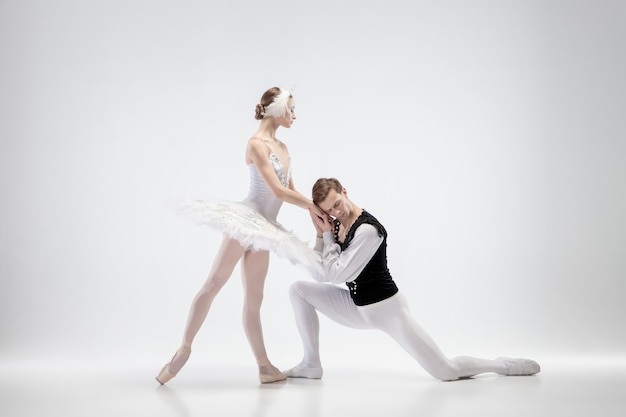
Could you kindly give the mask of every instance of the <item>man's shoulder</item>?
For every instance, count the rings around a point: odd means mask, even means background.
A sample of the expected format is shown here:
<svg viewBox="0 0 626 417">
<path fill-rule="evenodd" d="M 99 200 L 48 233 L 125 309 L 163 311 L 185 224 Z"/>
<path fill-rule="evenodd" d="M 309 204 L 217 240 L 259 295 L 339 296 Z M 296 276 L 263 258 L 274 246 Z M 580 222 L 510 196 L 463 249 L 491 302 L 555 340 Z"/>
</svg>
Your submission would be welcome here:
<svg viewBox="0 0 626 417">
<path fill-rule="evenodd" d="M 386 235 L 386 231 L 384 227 L 377 218 L 364 209 L 359 219 L 359 226 L 365 225 L 370 226 L 366 229 L 375 230 L 377 234 L 382 235 Z"/>
<path fill-rule="evenodd" d="M 358 225 L 355 229 L 354 235 L 363 235 L 367 237 L 374 236 L 380 236 L 378 225 L 373 222 L 366 222 L 364 221 Z"/>
</svg>

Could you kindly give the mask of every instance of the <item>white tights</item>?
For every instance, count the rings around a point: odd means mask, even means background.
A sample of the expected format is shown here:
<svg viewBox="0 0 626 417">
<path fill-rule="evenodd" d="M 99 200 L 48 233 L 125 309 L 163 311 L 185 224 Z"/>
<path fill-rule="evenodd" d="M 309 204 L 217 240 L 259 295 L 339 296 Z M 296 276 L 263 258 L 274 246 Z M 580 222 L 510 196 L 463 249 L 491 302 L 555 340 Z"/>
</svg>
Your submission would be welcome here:
<svg viewBox="0 0 626 417">
<path fill-rule="evenodd" d="M 409 307 L 403 295 L 399 293 L 384 301 L 363 307 L 356 306 L 350 297 L 348 290 L 331 284 L 302 281 L 296 281 L 290 288 L 290 298 L 294 311 L 296 323 L 303 342 L 304 354 L 302 365 L 307 367 L 322 368 L 319 352 L 319 319 L 317 313 L 319 311 L 337 323 L 356 329 L 378 329 L 388 334 L 418 362 L 429 374 L 438 379 L 446 381 L 467 377 L 486 372 L 506 373 L 506 366 L 502 361 L 476 358 L 464 356 L 449 359 L 441 351 L 430 337 L 410 314 Z"/>
<path fill-rule="evenodd" d="M 243 326 L 249 343 L 259 366 L 265 366 L 269 364 L 263 337 L 260 315 L 260 311 L 263 298 L 263 291 L 269 263 L 269 251 L 247 251 L 235 240 L 225 237 L 222 242 L 207 279 L 193 300 L 189 313 L 182 341 L 182 346 L 191 346 L 192 342 L 206 318 L 213 301 L 220 290 L 229 279 L 237 263 L 241 260 L 242 283 L 244 292 L 243 315 Z"/>
</svg>

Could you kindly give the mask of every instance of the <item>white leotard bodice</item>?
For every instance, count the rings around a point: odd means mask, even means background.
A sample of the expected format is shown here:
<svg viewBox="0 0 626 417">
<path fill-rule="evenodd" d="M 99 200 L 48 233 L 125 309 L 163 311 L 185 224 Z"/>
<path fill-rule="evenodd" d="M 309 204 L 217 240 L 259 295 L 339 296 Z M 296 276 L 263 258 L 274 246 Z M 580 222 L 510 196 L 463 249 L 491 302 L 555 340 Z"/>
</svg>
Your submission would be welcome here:
<svg viewBox="0 0 626 417">
<path fill-rule="evenodd" d="M 269 220 L 275 221 L 283 201 L 275 197 L 271 190 L 260 174 L 255 164 L 248 165 L 250 173 L 250 186 L 248 196 L 243 202 L 253 208 Z M 291 175 L 291 165 L 286 172 L 280 160 L 273 152 L 268 158 L 279 180 L 283 186 L 288 187 Z"/>
</svg>

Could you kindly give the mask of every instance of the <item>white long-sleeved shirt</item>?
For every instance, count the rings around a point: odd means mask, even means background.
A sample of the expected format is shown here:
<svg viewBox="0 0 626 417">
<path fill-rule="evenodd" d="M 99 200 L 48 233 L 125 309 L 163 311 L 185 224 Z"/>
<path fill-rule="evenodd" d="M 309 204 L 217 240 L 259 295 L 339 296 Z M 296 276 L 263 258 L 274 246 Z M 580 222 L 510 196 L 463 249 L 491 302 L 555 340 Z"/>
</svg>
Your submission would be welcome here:
<svg viewBox="0 0 626 417">
<path fill-rule="evenodd" d="M 346 249 L 342 252 L 340 245 L 334 242 L 334 233 L 329 231 L 323 233 L 321 238 L 316 238 L 315 251 L 320 253 L 322 267 L 325 272 L 325 277 L 317 277 L 320 282 L 329 282 L 335 284 L 350 282 L 356 279 L 374 255 L 384 240 L 383 236 L 380 236 L 375 226 L 364 223 L 357 227 L 353 238 Z"/>
</svg>

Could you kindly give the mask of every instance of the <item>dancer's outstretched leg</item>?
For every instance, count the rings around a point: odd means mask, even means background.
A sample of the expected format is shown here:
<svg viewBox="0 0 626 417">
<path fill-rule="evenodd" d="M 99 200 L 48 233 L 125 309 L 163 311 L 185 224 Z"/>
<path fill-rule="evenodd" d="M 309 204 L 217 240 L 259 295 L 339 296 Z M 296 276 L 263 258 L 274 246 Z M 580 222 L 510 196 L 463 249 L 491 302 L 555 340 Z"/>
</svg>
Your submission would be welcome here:
<svg viewBox="0 0 626 417">
<path fill-rule="evenodd" d="M 376 327 L 390 335 L 414 358 L 419 362 L 421 366 L 435 378 L 446 381 L 450 381 L 473 376 L 481 373 L 492 372 L 504 375 L 531 375 L 540 371 L 539 365 L 534 361 L 526 359 L 500 358 L 494 360 L 462 356 L 450 359 L 445 356 L 433 340 L 420 326 L 410 313 L 408 305 L 405 299 L 401 294 L 397 294 L 393 300 L 380 306 L 365 311 L 370 320 Z"/>
<path fill-rule="evenodd" d="M 264 292 L 264 285 L 267 274 L 269 262 L 269 252 L 265 251 L 246 251 L 243 256 L 241 267 L 242 269 L 242 280 L 244 292 L 243 315 L 243 326 L 249 343 L 258 365 L 259 371 L 259 379 L 261 383 L 269 383 L 287 379 L 287 375 L 272 365 L 268 358 L 263 335 L 260 313 Z"/>
<path fill-rule="evenodd" d="M 245 251 L 238 241 L 225 237 L 222 242 L 212 266 L 212 268 L 205 282 L 193 300 L 189 313 L 181 345 L 171 360 L 162 369 L 156 378 L 159 383 L 164 384 L 175 376 L 184 365 L 189 357 L 192 343 L 201 326 L 205 320 L 211 305 L 217 294 L 230 277 L 235 266 Z"/>
</svg>

